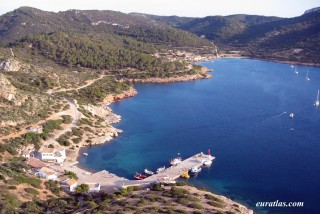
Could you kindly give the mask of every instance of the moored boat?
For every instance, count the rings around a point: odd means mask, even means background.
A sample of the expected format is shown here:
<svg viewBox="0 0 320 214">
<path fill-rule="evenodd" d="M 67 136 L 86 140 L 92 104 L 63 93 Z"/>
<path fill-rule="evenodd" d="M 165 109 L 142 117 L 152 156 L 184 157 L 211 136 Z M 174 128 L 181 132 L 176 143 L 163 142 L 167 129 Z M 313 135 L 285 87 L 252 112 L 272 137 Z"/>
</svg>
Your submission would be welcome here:
<svg viewBox="0 0 320 214">
<path fill-rule="evenodd" d="M 83 153 L 83 156 L 88 156 L 88 153 Z"/>
<path fill-rule="evenodd" d="M 207 161 L 206 159 L 203 163 L 204 166 L 210 166 L 212 164 L 212 160 L 208 159 Z"/>
<path fill-rule="evenodd" d="M 181 157 L 178 157 L 174 158 L 170 160 L 170 164 L 171 166 L 175 166 L 181 163 L 182 162 L 182 158 Z"/>
<path fill-rule="evenodd" d="M 319 89 L 318 91 L 316 100 L 314 104 L 315 106 L 319 106 L 320 102 L 319 104 Z"/>
<path fill-rule="evenodd" d="M 294 113 L 290 113 L 289 117 L 292 119 L 293 117 L 294 119 Z"/>
<path fill-rule="evenodd" d="M 136 172 L 134 176 L 134 179 L 138 180 L 142 180 L 146 178 L 147 176 L 140 173 Z"/>
<path fill-rule="evenodd" d="M 156 172 L 159 173 L 163 172 L 165 170 L 165 166 L 158 168 Z"/>
<path fill-rule="evenodd" d="M 310 81 L 310 78 L 308 76 L 308 72 L 307 70 L 306 77 L 305 79 L 308 81 Z"/>
<path fill-rule="evenodd" d="M 199 173 L 201 170 L 201 168 L 197 166 L 195 166 L 191 168 L 190 173 L 195 174 Z"/>
<path fill-rule="evenodd" d="M 153 175 L 154 173 L 154 172 L 147 169 L 144 169 L 144 173 L 148 175 Z"/>
</svg>

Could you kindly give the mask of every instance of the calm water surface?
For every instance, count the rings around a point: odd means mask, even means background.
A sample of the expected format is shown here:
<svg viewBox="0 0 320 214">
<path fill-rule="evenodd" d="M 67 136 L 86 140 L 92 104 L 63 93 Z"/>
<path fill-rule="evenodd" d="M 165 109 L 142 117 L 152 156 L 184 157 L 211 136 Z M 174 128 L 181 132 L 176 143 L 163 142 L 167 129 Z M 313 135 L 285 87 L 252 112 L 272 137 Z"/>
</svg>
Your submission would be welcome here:
<svg viewBox="0 0 320 214">
<path fill-rule="evenodd" d="M 320 213 L 320 109 L 313 106 L 320 83 L 320 68 L 297 66 L 299 74 L 295 74 L 291 65 L 245 59 L 221 59 L 213 62 L 206 62 L 201 64 L 214 69 L 213 78 L 209 80 L 200 80 L 192 82 L 167 84 L 150 84 L 136 85 L 138 96 L 111 105 L 114 112 L 122 116 L 122 122 L 116 126 L 124 130 L 123 134 L 108 144 L 82 149 L 90 155 L 86 158 L 80 157 L 79 162 L 83 167 L 99 170 L 103 169 L 131 179 L 134 172 L 141 171 L 145 168 L 155 170 L 158 166 L 168 165 L 168 160 L 180 153 L 185 158 L 201 151 L 206 152 L 209 147 L 216 159 L 210 169 L 203 170 L 197 177 L 187 180 L 190 184 L 222 194 L 247 205 L 260 213 Z M 268 201 L 272 202 L 277 200 L 289 202 L 304 201 L 304 208 L 278 208 L 256 209 L 255 204 L 260 201 Z M 309 71 L 310 81 L 305 80 L 306 71 Z M 291 112 L 295 114 L 294 120 L 288 119 Z"/>
</svg>

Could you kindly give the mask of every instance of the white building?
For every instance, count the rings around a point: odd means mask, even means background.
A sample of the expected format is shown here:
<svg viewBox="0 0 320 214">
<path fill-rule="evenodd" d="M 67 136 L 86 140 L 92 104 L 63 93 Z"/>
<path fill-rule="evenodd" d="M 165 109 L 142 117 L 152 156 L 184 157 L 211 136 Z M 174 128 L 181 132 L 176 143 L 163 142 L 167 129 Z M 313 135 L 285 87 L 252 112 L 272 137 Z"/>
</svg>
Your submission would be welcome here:
<svg viewBox="0 0 320 214">
<path fill-rule="evenodd" d="M 57 180 L 57 174 L 51 169 L 47 167 L 42 167 L 41 169 L 37 170 L 37 173 L 36 171 L 35 175 L 41 177 L 39 178 L 44 178 L 50 180 Z"/>
<path fill-rule="evenodd" d="M 71 192 L 74 192 L 77 186 L 78 185 L 77 180 L 73 179 L 71 179 L 66 182 L 60 185 L 62 186 L 62 187 Z"/>
<path fill-rule="evenodd" d="M 84 183 L 87 184 L 89 187 L 88 193 L 96 193 L 100 192 L 101 187 L 100 183 Z"/>
<path fill-rule="evenodd" d="M 66 153 L 65 149 L 46 148 L 45 148 L 43 148 L 39 150 L 40 159 L 43 161 L 48 162 L 52 162 L 63 163 L 66 158 Z"/>
</svg>

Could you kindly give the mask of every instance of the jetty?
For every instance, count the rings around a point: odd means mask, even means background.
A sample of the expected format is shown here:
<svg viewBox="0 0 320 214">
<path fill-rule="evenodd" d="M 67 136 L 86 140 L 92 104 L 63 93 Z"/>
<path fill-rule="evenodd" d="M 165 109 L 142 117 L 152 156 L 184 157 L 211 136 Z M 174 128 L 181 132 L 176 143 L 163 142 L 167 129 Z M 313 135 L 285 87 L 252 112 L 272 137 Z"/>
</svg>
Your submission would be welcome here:
<svg viewBox="0 0 320 214">
<path fill-rule="evenodd" d="M 79 178 L 78 183 L 99 183 L 101 186 L 101 190 L 110 191 L 116 191 L 120 189 L 129 187 L 130 186 L 135 186 L 146 187 L 152 184 L 161 182 L 166 181 L 173 181 L 178 178 L 179 178 L 182 173 L 188 171 L 193 167 L 199 167 L 203 166 L 203 161 L 208 160 L 212 161 L 216 158 L 210 154 L 205 154 L 201 152 L 181 161 L 182 162 L 178 164 L 167 168 L 163 171 L 159 173 L 150 176 L 142 180 L 129 180 L 125 178 L 120 177 L 105 170 L 100 171 L 95 173 L 89 173 L 84 170 L 77 168 L 81 171 L 75 170 L 71 170 L 77 173 Z"/>
<path fill-rule="evenodd" d="M 129 180 L 123 183 L 122 188 L 125 188 L 129 186 L 138 186 L 149 185 L 153 183 L 157 183 L 165 177 L 168 180 L 174 180 L 180 177 L 180 175 L 184 172 L 189 171 L 193 167 L 199 167 L 203 166 L 203 160 L 208 160 L 212 161 L 216 158 L 215 157 L 208 154 L 208 155 L 201 152 L 189 158 L 183 160 L 180 164 L 167 168 L 163 171 L 161 172 L 148 177 L 142 180 Z"/>
</svg>

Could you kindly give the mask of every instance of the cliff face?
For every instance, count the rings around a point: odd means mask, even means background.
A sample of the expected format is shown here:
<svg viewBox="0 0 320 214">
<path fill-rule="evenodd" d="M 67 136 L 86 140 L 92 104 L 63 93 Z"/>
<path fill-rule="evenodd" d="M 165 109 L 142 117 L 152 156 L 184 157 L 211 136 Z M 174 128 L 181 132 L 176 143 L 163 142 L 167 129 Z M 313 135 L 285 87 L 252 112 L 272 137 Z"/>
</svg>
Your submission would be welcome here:
<svg viewBox="0 0 320 214">
<path fill-rule="evenodd" d="M 16 89 L 4 75 L 0 74 L 0 98 L 2 98 L 6 100 L 11 101 L 15 100 L 16 90 Z"/>
<path fill-rule="evenodd" d="M 123 99 L 135 96 L 137 93 L 137 91 L 133 88 L 128 89 L 130 90 L 125 91 L 120 94 L 114 95 L 110 95 L 105 98 L 103 103 L 107 103 L 108 104 L 112 102 L 119 101 Z"/>
</svg>

